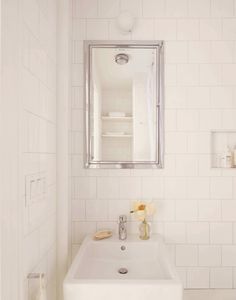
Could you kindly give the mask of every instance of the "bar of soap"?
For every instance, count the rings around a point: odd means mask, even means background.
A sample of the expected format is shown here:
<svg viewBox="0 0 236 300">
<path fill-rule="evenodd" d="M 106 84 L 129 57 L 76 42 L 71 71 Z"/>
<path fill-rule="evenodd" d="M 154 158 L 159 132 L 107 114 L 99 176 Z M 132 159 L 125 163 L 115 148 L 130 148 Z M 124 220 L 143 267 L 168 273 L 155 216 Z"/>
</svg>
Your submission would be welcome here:
<svg viewBox="0 0 236 300">
<path fill-rule="evenodd" d="M 112 235 L 112 231 L 110 230 L 102 230 L 104 231 L 99 231 L 94 234 L 94 240 L 100 240 L 111 237 Z"/>
</svg>

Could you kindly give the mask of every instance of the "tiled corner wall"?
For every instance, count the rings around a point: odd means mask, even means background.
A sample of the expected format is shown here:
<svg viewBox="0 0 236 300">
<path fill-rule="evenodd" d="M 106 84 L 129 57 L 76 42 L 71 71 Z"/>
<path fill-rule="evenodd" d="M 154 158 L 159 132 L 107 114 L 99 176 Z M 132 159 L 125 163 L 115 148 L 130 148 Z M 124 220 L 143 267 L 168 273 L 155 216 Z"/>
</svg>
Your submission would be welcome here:
<svg viewBox="0 0 236 300">
<path fill-rule="evenodd" d="M 210 130 L 236 130 L 236 1 L 230 0 L 73 0 L 73 48 L 70 144 L 71 172 L 71 203 L 72 253 L 75 253 L 85 235 L 98 229 L 109 227 L 117 229 L 117 216 L 122 213 L 128 214 L 133 199 L 155 200 L 158 214 L 153 218 L 152 231 L 163 234 L 186 288 L 236 288 L 236 170 L 210 169 Z M 83 45 L 84 39 L 133 40 L 165 40 L 165 168 L 160 170 L 87 170 L 83 168 Z M 137 18 L 133 34 L 121 35 L 116 28 L 115 18 L 121 10 L 129 10 Z M 137 232 L 137 224 L 129 218 L 129 232 Z"/>
<path fill-rule="evenodd" d="M 22 299 L 30 300 L 34 298 L 38 288 L 38 282 L 34 280 L 28 283 L 27 279 L 27 274 L 31 272 L 42 272 L 46 274 L 46 278 L 48 299 L 56 300 L 56 147 L 56 27 L 56 17 L 57 11 L 56 4 L 56 0 L 20 0 L 20 27 L 21 25 L 20 36 L 21 45 L 20 54 L 20 70 L 21 102 L 20 106 L 21 110 L 20 140 L 22 141 L 21 145 L 20 162 L 20 200 L 22 204 L 23 223 L 22 238 L 22 274 L 23 294 Z M 33 174 L 43 178 L 45 186 L 38 190 L 31 199 L 27 199 L 25 192 L 26 188 L 26 183 L 25 179 Z"/>
</svg>

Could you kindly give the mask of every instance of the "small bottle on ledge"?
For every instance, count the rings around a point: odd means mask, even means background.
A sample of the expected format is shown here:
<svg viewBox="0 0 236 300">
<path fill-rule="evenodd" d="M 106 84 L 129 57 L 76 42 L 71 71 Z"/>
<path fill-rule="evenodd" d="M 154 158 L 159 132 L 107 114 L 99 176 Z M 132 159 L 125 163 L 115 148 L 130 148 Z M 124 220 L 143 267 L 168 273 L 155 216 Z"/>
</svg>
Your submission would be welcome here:
<svg viewBox="0 0 236 300">
<path fill-rule="evenodd" d="M 221 161 L 221 167 L 226 168 L 232 168 L 233 166 L 233 154 L 229 146 L 227 146 L 227 148 L 225 152 L 223 153 Z"/>
</svg>

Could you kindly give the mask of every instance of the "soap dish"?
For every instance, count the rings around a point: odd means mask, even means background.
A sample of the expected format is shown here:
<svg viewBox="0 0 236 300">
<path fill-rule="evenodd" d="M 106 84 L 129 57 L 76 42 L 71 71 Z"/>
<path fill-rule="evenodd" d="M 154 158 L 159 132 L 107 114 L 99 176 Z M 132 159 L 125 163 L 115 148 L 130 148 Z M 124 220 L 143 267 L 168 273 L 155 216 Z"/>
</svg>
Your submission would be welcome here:
<svg viewBox="0 0 236 300">
<path fill-rule="evenodd" d="M 95 239 L 93 240 L 100 240 L 111 237 L 112 235 L 112 231 L 110 230 L 101 230 L 103 231 L 98 231 L 95 233 L 93 238 Z"/>
</svg>

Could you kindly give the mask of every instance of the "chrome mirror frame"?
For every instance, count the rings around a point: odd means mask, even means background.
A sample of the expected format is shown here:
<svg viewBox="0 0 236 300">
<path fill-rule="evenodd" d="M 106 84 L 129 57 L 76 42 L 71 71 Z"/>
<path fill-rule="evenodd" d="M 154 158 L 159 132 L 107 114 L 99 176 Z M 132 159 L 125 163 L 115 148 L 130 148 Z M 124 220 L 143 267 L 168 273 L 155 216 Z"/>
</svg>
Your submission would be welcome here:
<svg viewBox="0 0 236 300">
<path fill-rule="evenodd" d="M 156 169 L 164 167 L 164 41 L 110 41 L 88 40 L 84 42 L 84 89 L 85 119 L 84 126 L 85 124 L 84 153 L 84 164 L 85 168 L 118 169 Z M 156 159 L 153 161 L 93 161 L 90 159 L 91 155 L 91 147 L 90 124 L 90 112 L 92 88 L 90 84 L 91 80 L 91 56 L 93 48 L 101 48 L 103 47 L 120 48 L 124 47 L 129 48 L 154 48 L 158 49 L 157 54 L 157 82 L 156 115 L 158 116 L 156 141 L 157 153 Z"/>
</svg>

